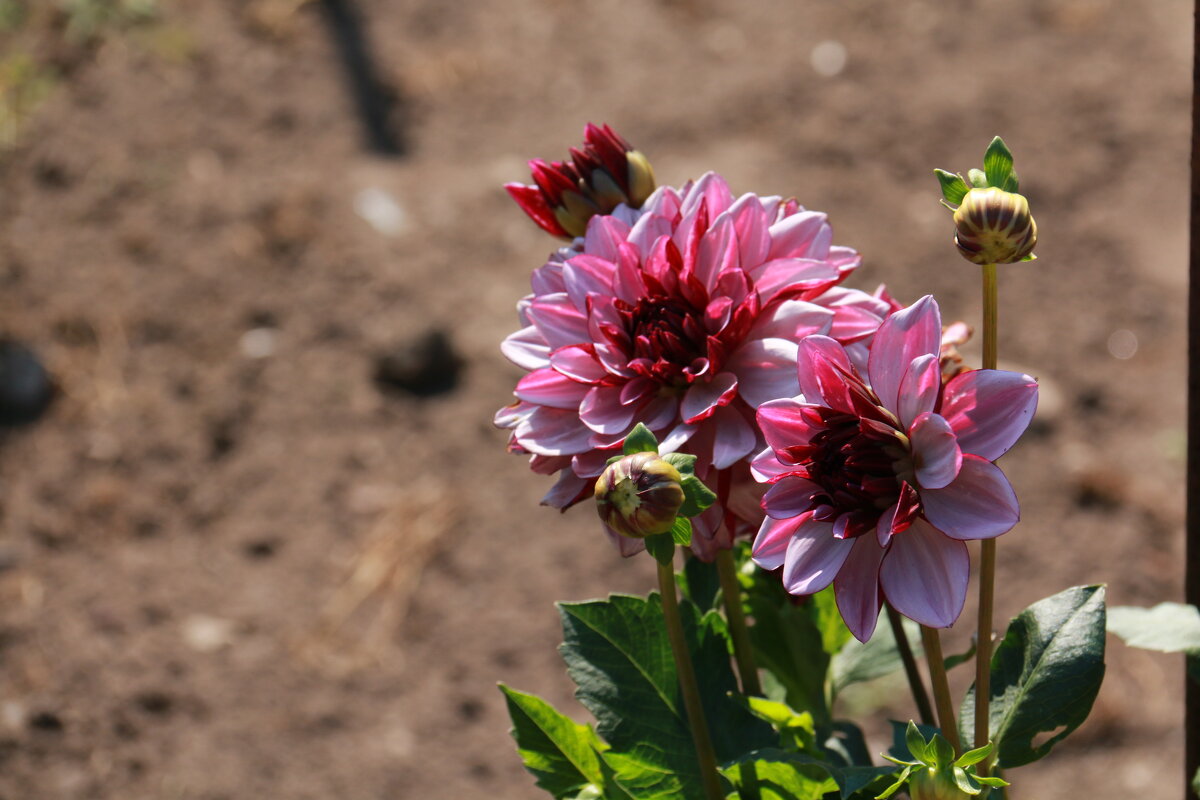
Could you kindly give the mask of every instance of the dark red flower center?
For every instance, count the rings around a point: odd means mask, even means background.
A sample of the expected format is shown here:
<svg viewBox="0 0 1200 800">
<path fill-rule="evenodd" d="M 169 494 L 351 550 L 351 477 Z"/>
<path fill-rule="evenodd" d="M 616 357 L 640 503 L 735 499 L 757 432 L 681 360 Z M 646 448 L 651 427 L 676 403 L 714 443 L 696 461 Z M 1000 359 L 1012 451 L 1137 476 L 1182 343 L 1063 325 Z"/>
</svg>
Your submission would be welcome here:
<svg viewBox="0 0 1200 800">
<path fill-rule="evenodd" d="M 699 375 L 704 374 L 715 366 L 710 363 L 709 340 L 698 311 L 681 299 L 664 296 L 641 298 L 634 306 L 617 301 L 631 345 L 629 366 L 639 374 L 653 380 L 665 388 L 683 390 Z"/>
<path fill-rule="evenodd" d="M 787 452 L 807 473 L 807 478 L 822 487 L 824 494 L 815 498 L 814 519 L 835 523 L 835 534 L 849 538 L 875 530 L 880 514 L 900 499 L 905 484 L 898 474 L 902 472 L 910 456 L 892 428 L 885 424 L 827 408 L 814 408 L 809 411 L 819 416 L 824 428 L 804 445 L 788 448 Z"/>
</svg>

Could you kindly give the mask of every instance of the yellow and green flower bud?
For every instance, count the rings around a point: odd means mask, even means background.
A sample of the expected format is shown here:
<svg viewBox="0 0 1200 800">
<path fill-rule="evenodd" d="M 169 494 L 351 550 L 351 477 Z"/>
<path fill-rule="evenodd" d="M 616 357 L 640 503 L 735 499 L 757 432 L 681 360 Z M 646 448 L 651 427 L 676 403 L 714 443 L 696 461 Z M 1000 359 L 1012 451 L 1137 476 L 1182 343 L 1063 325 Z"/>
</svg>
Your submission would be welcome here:
<svg viewBox="0 0 1200 800">
<path fill-rule="evenodd" d="M 616 533 L 629 537 L 641 538 L 669 532 L 684 501 L 684 491 L 681 485 L 682 477 L 677 468 L 652 452 L 640 452 L 625 457 L 608 466 L 596 482 L 595 494 L 599 516 L 606 526 Z"/>
<path fill-rule="evenodd" d="M 1004 264 L 1018 262 L 1030 256 L 1037 242 L 1037 226 L 1030 212 L 1028 202 L 1024 196 L 995 187 L 970 189 L 953 215 L 956 228 L 955 241 L 961 256 L 976 264 Z"/>
<path fill-rule="evenodd" d="M 986 788 L 974 795 L 968 794 L 958 787 L 950 771 L 953 767 L 948 767 L 944 770 L 938 770 L 935 766 L 915 773 L 909 780 L 908 789 L 911 800 L 978 800 L 987 792 Z"/>
</svg>

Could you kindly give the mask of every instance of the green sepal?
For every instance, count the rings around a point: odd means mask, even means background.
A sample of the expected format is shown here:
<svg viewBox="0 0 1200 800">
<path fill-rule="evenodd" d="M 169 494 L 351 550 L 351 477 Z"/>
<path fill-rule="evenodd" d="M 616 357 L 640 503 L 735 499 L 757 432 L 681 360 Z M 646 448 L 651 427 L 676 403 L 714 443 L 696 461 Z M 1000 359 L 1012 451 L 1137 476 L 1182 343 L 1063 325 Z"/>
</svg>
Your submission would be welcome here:
<svg viewBox="0 0 1200 800">
<path fill-rule="evenodd" d="M 1013 173 L 1013 155 L 1001 138 L 997 135 L 989 145 L 984 155 L 984 168 L 988 185 L 1004 189 Z"/>
<path fill-rule="evenodd" d="M 683 478 L 694 476 L 694 466 L 697 459 L 696 455 L 676 452 L 661 455 L 662 459 L 676 468 Z"/>
<path fill-rule="evenodd" d="M 934 169 L 935 174 L 939 182 L 944 199 L 944 203 L 949 208 L 953 208 L 960 204 L 970 188 L 961 175 L 938 169 Z"/>
<path fill-rule="evenodd" d="M 1191 787 L 1194 793 L 1198 796 L 1200 796 L 1200 769 L 1198 769 L 1192 779 L 1191 783 Z"/>
<path fill-rule="evenodd" d="M 1037 260 L 1037 255 L 1032 253 L 1022 259 L 1021 258 L 1021 262 L 1025 262 Z"/>
<path fill-rule="evenodd" d="M 953 762 L 958 766 L 965 767 L 970 766 L 983 761 L 989 756 L 994 749 L 994 744 L 990 742 L 982 747 L 967 751 Z"/>
<path fill-rule="evenodd" d="M 674 544 L 685 547 L 690 546 L 692 538 L 692 526 L 689 519 L 680 515 L 675 521 L 670 532 Z"/>
<path fill-rule="evenodd" d="M 931 756 L 927 742 L 920 732 L 915 722 L 910 721 L 905 732 L 905 742 L 911 755 L 916 760 L 922 762 L 929 761 Z"/>
<path fill-rule="evenodd" d="M 971 184 L 975 188 L 988 188 L 987 176 L 983 170 L 971 168 L 968 172 L 968 178 Z"/>
<path fill-rule="evenodd" d="M 924 764 L 910 765 L 905 766 L 903 771 L 899 774 L 895 782 L 886 789 L 880 794 L 876 796 L 876 800 L 885 800 L 904 786 L 907 782 L 914 771 L 918 771 L 926 768 Z"/>
<path fill-rule="evenodd" d="M 627 456 L 642 452 L 649 452 L 658 453 L 658 443 L 656 437 L 644 424 L 639 422 L 626 437 L 623 444 L 623 454 Z"/>
<path fill-rule="evenodd" d="M 606 462 L 606 467 L 611 465 L 619 461 L 625 457 L 625 454 L 611 456 Z"/>
<path fill-rule="evenodd" d="M 1001 188 L 1005 191 L 1013 193 L 1017 193 L 1019 189 L 1019 179 L 1017 173 L 1012 172 Z"/>
<path fill-rule="evenodd" d="M 944 769 L 949 767 L 954 761 L 954 750 L 947 739 L 939 733 L 935 735 L 931 743 L 932 754 L 936 764 L 939 769 Z M 915 723 L 910 723 L 915 728 Z"/>
<path fill-rule="evenodd" d="M 996 788 L 1006 787 L 1010 785 L 1010 783 L 1002 778 L 994 776 L 988 776 L 986 777 L 972 774 L 972 779 L 983 785 Z"/>
<path fill-rule="evenodd" d="M 672 563 L 675 550 L 674 531 L 650 536 L 645 539 L 646 549 L 659 564 L 666 566 Z"/>
<path fill-rule="evenodd" d="M 966 794 L 974 796 L 980 794 L 981 790 L 978 784 L 973 781 L 971 776 L 962 767 L 953 767 L 952 773 L 955 783 L 960 791 Z"/>
<path fill-rule="evenodd" d="M 682 475 L 681 486 L 684 492 L 684 501 L 678 513 L 682 517 L 693 517 L 698 515 L 715 503 L 718 496 L 698 478 L 693 475 L 686 475 Z"/>
</svg>

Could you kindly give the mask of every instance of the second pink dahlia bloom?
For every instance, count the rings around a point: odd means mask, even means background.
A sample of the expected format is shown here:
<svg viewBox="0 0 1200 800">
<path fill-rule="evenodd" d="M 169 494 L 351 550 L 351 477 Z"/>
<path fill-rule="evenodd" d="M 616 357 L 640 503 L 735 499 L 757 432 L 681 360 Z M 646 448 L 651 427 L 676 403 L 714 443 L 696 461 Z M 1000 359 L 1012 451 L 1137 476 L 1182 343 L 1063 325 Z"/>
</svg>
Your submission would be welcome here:
<svg viewBox="0 0 1200 800">
<path fill-rule="evenodd" d="M 884 600 L 908 618 L 933 627 L 949 627 L 961 613 L 968 584 L 969 560 L 964 540 L 991 538 L 1009 531 L 1020 518 L 1017 500 L 1008 480 L 993 462 L 1014 444 L 1032 419 L 1037 404 L 1037 384 L 1031 376 L 999 370 L 961 372 L 943 385 L 939 357 L 942 328 L 937 303 L 929 296 L 887 318 L 873 338 L 865 370 L 855 365 L 841 344 L 827 336 L 808 336 L 799 346 L 799 383 L 802 396 L 761 404 L 756 415 L 769 447 L 752 461 L 756 477 L 771 484 L 761 503 L 767 515 L 753 545 L 753 560 L 766 569 L 781 568 L 785 589 L 796 595 L 811 594 L 833 584 L 839 610 L 854 635 L 863 642 L 871 637 Z"/>
<path fill-rule="evenodd" d="M 712 546 L 729 546 L 730 530 L 714 544 L 728 512 L 744 521 L 739 509 L 760 520 L 746 461 L 763 446 L 754 421 L 754 410 L 767 401 L 797 394 L 797 342 L 809 334 L 823 334 L 860 351 L 891 308 L 886 300 L 836 286 L 860 261 L 853 249 L 833 246 L 825 214 L 805 210 L 793 201 L 747 194 L 735 199 L 722 177 L 711 172 L 680 190 L 660 186 L 640 210 L 591 218 L 579 252 L 562 251 L 533 273 L 533 292 L 517 306 L 524 327 L 506 339 L 501 350 L 527 373 L 516 386 L 517 402 L 496 414 L 496 425 L 511 429 L 510 450 L 531 454 L 533 470 L 561 477 L 542 502 L 562 509 L 591 494 L 591 485 L 637 421 L 657 434 L 662 452 L 683 451 L 697 455 L 696 474 L 718 491 L 721 501 L 694 521 L 696 553 L 710 558 Z M 618 543 L 627 554 L 643 545 L 627 539 Z"/>
</svg>

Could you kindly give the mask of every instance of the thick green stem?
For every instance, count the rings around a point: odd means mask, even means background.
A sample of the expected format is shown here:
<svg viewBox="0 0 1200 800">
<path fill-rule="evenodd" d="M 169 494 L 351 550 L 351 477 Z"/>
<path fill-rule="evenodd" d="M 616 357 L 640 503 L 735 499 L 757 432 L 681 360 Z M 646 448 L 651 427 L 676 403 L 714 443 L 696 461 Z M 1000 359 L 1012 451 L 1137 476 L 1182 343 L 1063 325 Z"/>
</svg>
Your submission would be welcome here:
<svg viewBox="0 0 1200 800">
<path fill-rule="evenodd" d="M 918 669 L 917 664 L 899 613 L 885 602 L 885 606 L 896 644 L 903 663 L 906 675 L 922 724 L 929 725 L 935 724 L 933 713 L 925 686 Z"/>
<path fill-rule="evenodd" d="M 724 793 L 716 765 L 716 759 L 704 713 L 694 670 L 684 635 L 679 609 L 672 563 L 658 563 L 658 580 L 664 617 L 686 712 L 690 727 L 707 800 L 723 800 Z"/>
<path fill-rule="evenodd" d="M 993 538 L 981 541 L 981 557 L 980 561 L 975 694 L 974 747 L 983 747 L 989 740 L 990 666 L 992 651 L 992 638 L 996 552 L 996 543 Z M 983 369 L 997 369 L 998 293 L 997 268 L 995 264 L 983 265 Z M 987 776 L 988 766 L 986 761 L 977 766 L 978 773 Z"/>
<path fill-rule="evenodd" d="M 717 552 L 716 561 L 726 615 L 734 647 L 735 660 L 738 667 L 743 693 L 752 696 L 763 696 L 742 603 L 740 587 L 731 550 L 722 549 Z"/>
<path fill-rule="evenodd" d="M 928 664 L 939 724 L 942 734 L 952 746 L 956 754 L 961 754 L 962 750 L 957 728 L 941 646 L 939 633 L 936 629 L 921 625 L 922 639 Z"/>
</svg>

